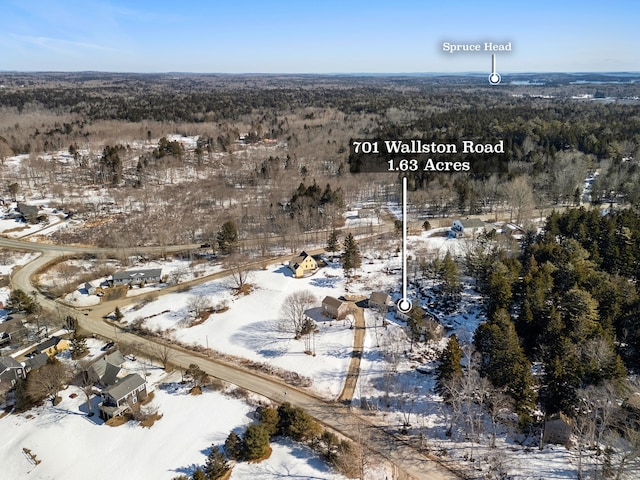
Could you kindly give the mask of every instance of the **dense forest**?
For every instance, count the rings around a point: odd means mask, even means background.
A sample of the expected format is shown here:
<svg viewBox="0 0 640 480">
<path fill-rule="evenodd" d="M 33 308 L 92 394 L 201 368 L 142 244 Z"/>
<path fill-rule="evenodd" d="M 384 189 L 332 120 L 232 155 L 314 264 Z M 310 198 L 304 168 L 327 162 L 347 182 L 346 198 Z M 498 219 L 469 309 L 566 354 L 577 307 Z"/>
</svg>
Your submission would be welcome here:
<svg viewBox="0 0 640 480">
<path fill-rule="evenodd" d="M 382 204 L 398 196 L 396 174 L 350 174 L 350 141 L 355 138 L 386 139 L 412 138 L 438 142 L 504 142 L 505 154 L 474 154 L 472 160 L 508 164 L 507 173 L 447 173 L 421 172 L 410 175 L 410 201 L 417 215 L 434 217 L 476 213 L 526 224 L 536 211 L 540 217 L 548 208 L 584 204 L 640 204 L 639 147 L 640 143 L 639 84 L 630 78 L 591 79 L 600 83 L 574 83 L 588 80 L 579 75 L 523 76 L 523 85 L 487 86 L 480 77 L 376 76 L 141 75 L 88 73 L 66 74 L 32 74 L 0 73 L 0 162 L 14 155 L 23 155 L 19 170 L 0 169 L 3 194 L 8 197 L 53 196 L 61 208 L 96 220 L 102 215 L 127 214 L 123 222 L 107 227 L 103 222 L 81 232 L 66 232 L 65 240 L 90 241 L 113 246 L 135 243 L 176 243 L 208 241 L 220 222 L 233 218 L 240 227 L 240 236 L 299 234 L 313 225 L 325 229 L 340 223 L 340 212 L 357 204 Z M 162 207 L 168 201 L 183 212 L 186 228 L 175 229 Z M 197 144 L 187 149 L 171 135 L 197 137 Z M 100 190 L 102 199 L 86 200 L 85 189 Z M 588 198 L 583 195 L 583 183 L 590 174 L 593 180 Z M 122 229 L 121 235 L 107 235 L 113 228 Z"/>
<path fill-rule="evenodd" d="M 547 413 L 574 411 L 579 402 L 578 389 L 624 379 L 628 370 L 637 371 L 640 367 L 640 329 L 637 321 L 640 305 L 637 289 L 640 242 L 640 215 L 632 210 L 622 210 L 605 216 L 596 210 L 573 209 L 563 213 L 555 213 L 548 217 L 543 233 L 528 239 L 520 258 L 509 257 L 495 251 L 483 258 L 476 257 L 470 264 L 484 294 L 488 321 L 479 327 L 475 337 L 476 346 L 483 357 L 482 370 L 499 386 L 508 386 L 522 405 L 533 405 L 535 401 L 529 362 L 542 364 L 544 375 L 539 381 L 539 400 Z"/>
</svg>

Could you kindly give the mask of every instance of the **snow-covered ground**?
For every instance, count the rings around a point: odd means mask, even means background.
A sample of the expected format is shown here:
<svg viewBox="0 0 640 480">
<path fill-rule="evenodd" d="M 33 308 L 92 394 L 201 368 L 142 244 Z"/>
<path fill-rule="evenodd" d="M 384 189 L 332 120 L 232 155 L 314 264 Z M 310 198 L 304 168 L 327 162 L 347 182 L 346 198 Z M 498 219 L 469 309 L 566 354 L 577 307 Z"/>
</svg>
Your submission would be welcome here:
<svg viewBox="0 0 640 480">
<path fill-rule="evenodd" d="M 15 213 L 16 203 L 10 203 L 5 206 L 0 213 L 0 233 L 12 238 L 25 238 L 35 234 L 43 235 L 47 235 L 52 233 L 63 226 L 65 214 L 53 208 L 47 207 L 48 201 L 42 199 L 41 201 L 25 202 L 30 205 L 41 206 L 39 215 L 46 217 L 46 222 L 33 224 L 25 222 L 19 218 L 11 218 Z"/>
<path fill-rule="evenodd" d="M 365 345 L 360 374 L 354 397 L 354 404 L 370 414 L 371 420 L 383 427 L 400 434 L 405 423 L 409 424 L 408 432 L 418 447 L 420 435 L 424 436 L 423 444 L 433 452 L 446 452 L 446 456 L 470 465 L 466 460 L 472 455 L 476 460 L 474 467 L 488 474 L 490 465 L 502 464 L 513 480 L 555 480 L 577 478 L 577 470 L 572 453 L 562 446 L 548 445 L 541 451 L 537 448 L 519 444 L 525 437 L 513 434 L 513 427 L 505 425 L 500 427 L 496 450 L 488 447 L 489 425 L 483 435 L 482 446 L 465 441 L 463 435 L 445 436 L 451 412 L 434 390 L 437 357 L 446 344 L 446 337 L 438 342 L 412 345 L 407 336 L 406 325 L 391 312 L 386 315 L 384 327 L 380 315 L 370 310 L 365 310 L 366 325 Z M 480 297 L 471 287 L 472 279 L 463 278 L 464 287 L 460 303 L 454 311 L 445 313 L 433 303 L 438 298 L 430 290 L 430 280 L 421 281 L 422 288 L 418 289 L 409 275 L 409 296 L 436 316 L 450 334 L 455 332 L 462 344 L 471 342 L 477 326 L 484 318 Z M 434 235 L 434 230 L 417 237 L 408 237 L 412 253 L 422 248 L 425 253 L 442 256 L 449 250 L 454 256 L 464 254 L 468 240 Z M 393 256 L 385 270 L 393 269 Z M 399 292 L 392 299 L 399 300 Z"/>
<path fill-rule="evenodd" d="M 168 373 L 140 356 L 137 360 L 128 359 L 122 367 L 125 373 L 137 373 L 145 378 L 154 396 L 150 404 L 162 417 L 150 428 L 145 428 L 133 421 L 117 427 L 108 427 L 96 414 L 89 418 L 85 394 L 73 384 L 59 394 L 62 400 L 56 407 L 48 401 L 43 405 L 22 414 L 10 414 L 0 418 L 0 478 L 10 480 L 32 478 L 37 480 L 64 479 L 74 480 L 84 478 L 89 474 L 93 480 L 120 478 L 140 480 L 168 480 L 182 473 L 190 475 L 197 466 L 204 464 L 209 448 L 214 444 L 221 446 L 231 430 L 241 433 L 246 425 L 252 423 L 254 407 L 244 400 L 222 392 L 205 389 L 202 395 L 188 395 L 189 386 L 180 384 L 181 376 L 178 372 Z M 299 477 L 329 480 L 345 479 L 334 472 L 312 451 L 301 445 L 284 440 L 272 443 L 273 452 L 269 460 L 256 464 L 239 464 L 231 475 L 233 479 L 271 480 L 287 474 Z M 87 338 L 89 353 L 83 360 L 94 360 L 105 354 L 100 350 L 105 342 L 95 339 Z M 58 355 L 60 361 L 70 366 L 75 363 L 68 350 Z M 93 411 L 97 412 L 100 396 L 94 395 L 91 402 Z M 24 452 L 25 447 L 39 461 L 38 465 Z M 264 400 L 252 394 L 252 401 Z"/>
<path fill-rule="evenodd" d="M 375 290 L 391 291 L 394 301 L 399 297 L 400 258 L 395 255 L 395 244 L 382 249 L 363 247 L 363 262 L 356 278 L 347 281 L 338 262 L 304 279 L 294 279 L 286 266 L 279 265 L 252 272 L 249 282 L 256 288 L 249 296 L 235 296 L 231 279 L 211 281 L 185 292 L 163 295 L 156 300 L 124 310 L 125 322 L 141 321 L 148 329 L 165 331 L 183 343 L 209 347 L 218 351 L 275 365 L 313 379 L 313 389 L 327 398 L 335 398 L 341 392 L 351 354 L 353 332 L 346 322 L 329 321 L 320 315 L 320 302 L 325 295 L 359 294 L 366 295 Z M 492 457 L 502 456 L 511 477 L 519 480 L 564 479 L 576 476 L 570 452 L 559 446 L 547 446 L 544 450 L 518 445 L 510 434 L 493 451 L 485 446 L 472 445 L 461 437 L 449 438 L 444 434 L 448 420 L 447 408 L 433 391 L 435 359 L 447 340 L 411 349 L 402 323 L 388 313 L 386 328 L 373 311 L 365 310 L 367 328 L 359 382 L 355 396 L 355 405 L 366 404 L 373 410 L 372 417 L 382 426 L 398 431 L 404 422 L 410 423 L 409 431 L 416 437 L 422 432 L 431 451 L 446 451 L 449 457 L 461 460 L 469 456 L 473 446 L 477 466 L 485 471 Z M 82 433 L 82 441 L 71 440 L 69 451 L 85 442 L 90 446 L 88 456 L 108 454 L 122 459 L 122 464 L 149 462 L 163 470 L 153 478 L 162 478 L 188 472 L 202 462 L 210 443 L 221 443 L 230 429 L 247 423 L 248 406 L 241 407 L 218 403 L 214 393 L 193 397 L 158 389 L 156 400 L 164 416 L 150 431 L 130 424 L 110 430 L 105 434 Z M 93 428 L 98 426 L 85 417 L 68 413 L 82 408 L 81 399 L 73 403 L 65 391 L 64 400 L 55 410 L 39 411 L 34 422 L 44 422 L 28 438 L 20 432 L 29 430 L 26 418 L 12 416 L 0 419 L 0 423 L 17 422 L 7 437 L 11 458 L 5 447 L 0 454 L 0 460 L 14 466 L 22 462 L 17 474 L 23 475 L 30 467 L 21 447 L 30 448 L 43 462 L 33 471 L 42 471 L 45 464 L 61 463 L 50 459 L 65 455 L 56 447 L 51 455 L 45 444 L 37 442 L 42 435 L 49 443 L 53 437 L 65 434 L 55 423 L 78 422 Z M 259 465 L 239 465 L 231 478 L 276 478 L 284 472 L 294 472 L 299 478 L 339 478 L 330 473 L 304 470 L 321 464 L 304 454 L 304 448 L 291 444 L 275 444 L 272 459 Z M 280 309 L 287 295 L 296 290 L 312 290 L 319 301 L 311 313 L 320 328 L 315 337 L 315 357 L 304 354 L 304 343 L 279 330 Z M 462 341 L 468 341 L 482 317 L 479 297 L 467 283 L 460 305 L 451 313 L 433 312 L 448 329 L 456 332 Z M 411 255 L 443 256 L 448 250 L 456 256 L 464 254 L 469 240 L 447 237 L 441 229 L 409 237 Z M 166 435 L 170 438 L 188 438 L 188 448 L 171 457 L 176 460 L 154 462 L 145 447 L 139 458 L 121 445 L 131 441 L 138 445 L 148 443 L 162 457 L 163 447 L 156 438 Z M 203 323 L 189 326 L 193 316 L 189 311 L 190 302 L 198 296 L 204 296 L 212 307 L 228 306 L 228 310 L 213 314 Z M 184 416 L 187 429 L 181 430 L 169 421 L 184 409 L 194 412 L 225 412 L 213 420 L 210 433 L 191 423 L 195 417 L 203 424 L 201 415 Z M 410 295 L 431 310 L 429 290 L 410 286 Z M 59 478 L 60 471 L 56 470 L 36 478 Z M 150 478 L 137 469 L 133 478 Z M 12 444 L 14 433 L 24 445 Z M 291 456 L 303 461 L 292 465 Z M 189 427 L 196 433 L 190 436 Z"/>
<path fill-rule="evenodd" d="M 289 269 L 281 264 L 267 269 L 252 272 L 249 281 L 256 288 L 248 295 L 235 296 L 229 278 L 206 283 L 192 288 L 188 292 L 168 294 L 139 308 L 123 309 L 125 323 L 143 319 L 145 326 L 151 330 L 166 331 L 176 339 L 184 343 L 205 346 L 217 351 L 271 364 L 313 378 L 314 389 L 328 398 L 335 398 L 341 391 L 350 359 L 353 341 L 353 332 L 346 321 L 331 321 L 321 315 L 321 301 L 327 295 L 338 296 L 345 292 L 343 270 L 337 266 L 322 269 L 314 276 L 302 279 L 293 278 Z M 291 293 L 300 290 L 310 290 L 317 298 L 317 306 L 308 313 L 316 321 L 319 331 L 314 337 L 316 357 L 304 353 L 305 347 L 303 341 L 294 339 L 291 333 L 282 331 L 278 326 L 282 317 L 280 311 L 286 297 Z M 193 297 L 205 297 L 210 306 L 217 307 L 228 305 L 228 311 L 211 314 L 205 322 L 189 327 L 192 316 L 189 311 L 189 304 Z"/>
<path fill-rule="evenodd" d="M 341 392 L 350 360 L 353 343 L 353 333 L 349 322 L 331 321 L 321 315 L 321 300 L 328 295 L 338 297 L 346 294 L 367 296 L 375 290 L 397 291 L 400 277 L 400 258 L 392 254 L 377 259 L 366 250 L 357 277 L 347 282 L 339 262 L 331 263 L 311 277 L 300 279 L 293 278 L 288 268 L 283 265 L 272 266 L 265 270 L 252 271 L 249 281 L 256 289 L 248 296 L 234 296 L 231 278 L 204 283 L 184 292 L 164 295 L 154 301 L 138 304 L 122 311 L 125 323 L 136 322 L 153 331 L 164 332 L 182 343 L 211 349 L 228 354 L 270 364 L 312 378 L 314 390 L 328 399 L 336 398 Z M 311 340 L 317 356 L 306 355 L 303 341 L 294 339 L 291 333 L 283 332 L 279 325 L 282 319 L 281 308 L 288 295 L 298 290 L 310 290 L 318 300 L 308 314 L 315 320 L 319 331 Z M 424 235 L 411 238 L 413 242 L 428 245 L 437 252 L 460 248 L 464 240 Z M 206 321 L 190 326 L 195 321 L 190 310 L 193 300 L 202 296 L 208 305 L 217 309 L 228 307 L 226 311 L 211 314 Z M 139 289 L 132 289 L 130 293 L 137 293 Z M 455 323 L 453 318 L 445 321 Z"/>
<path fill-rule="evenodd" d="M 212 444 L 221 446 L 231 430 L 238 432 L 253 421 L 251 415 L 254 408 L 243 401 L 218 392 L 207 391 L 197 396 L 188 395 L 184 388 L 155 387 L 153 403 L 163 417 L 150 428 L 145 428 L 133 421 L 117 427 L 105 426 L 98 416 L 88 417 L 85 396 L 79 388 L 71 386 L 61 393 L 62 402 L 54 408 L 50 403 L 23 414 L 12 414 L 0 419 L 1 438 L 0 459 L 3 479 L 16 479 L 32 478 L 37 480 L 90 478 L 94 480 L 106 479 L 168 480 L 180 474 L 190 475 L 198 465 L 202 465 Z M 345 478 L 333 472 L 311 451 L 303 446 L 284 441 L 272 443 L 273 453 L 269 459 L 257 464 L 241 463 L 234 469 L 231 479 L 265 480 L 293 475 L 299 478 L 337 480 Z M 23 449 L 28 449 L 40 463 L 34 465 Z M 94 411 L 99 403 L 99 397 L 93 397 Z M 174 375 L 164 380 L 180 380 Z"/>
</svg>

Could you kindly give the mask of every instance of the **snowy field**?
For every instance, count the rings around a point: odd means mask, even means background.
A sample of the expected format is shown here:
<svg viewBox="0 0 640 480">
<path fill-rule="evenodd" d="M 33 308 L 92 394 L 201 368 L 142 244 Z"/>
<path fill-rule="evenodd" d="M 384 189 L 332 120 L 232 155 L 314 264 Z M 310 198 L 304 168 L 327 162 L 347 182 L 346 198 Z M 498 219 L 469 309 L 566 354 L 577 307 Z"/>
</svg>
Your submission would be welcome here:
<svg viewBox="0 0 640 480">
<path fill-rule="evenodd" d="M 341 391 L 351 355 L 353 340 L 353 331 L 345 321 L 331 321 L 321 315 L 321 301 L 327 295 L 339 296 L 346 290 L 342 269 L 337 266 L 322 269 L 314 276 L 302 279 L 293 278 L 287 266 L 277 265 L 266 270 L 252 271 L 249 281 L 254 287 L 254 291 L 248 295 L 234 296 L 230 279 L 223 279 L 196 286 L 187 292 L 167 294 L 141 308 L 123 309 L 125 323 L 141 319 L 146 327 L 155 331 L 163 331 L 183 343 L 204 346 L 225 353 L 271 364 L 312 378 L 314 390 L 328 398 L 335 398 Z M 315 357 L 304 353 L 305 346 L 303 341 L 294 339 L 292 334 L 282 331 L 278 326 L 282 317 L 280 311 L 286 297 L 291 293 L 300 290 L 310 290 L 317 297 L 317 304 L 308 314 L 316 321 L 319 331 L 315 336 Z M 189 311 L 189 303 L 193 297 L 205 297 L 211 306 L 219 308 L 226 305 L 229 309 L 221 313 L 212 313 L 204 323 L 190 327 L 188 322 L 194 318 Z"/>
<path fill-rule="evenodd" d="M 15 480 L 28 478 L 36 480 L 83 479 L 89 475 L 92 480 L 130 479 L 141 480 L 168 480 L 180 474 L 190 475 L 198 465 L 202 465 L 212 444 L 222 445 L 231 429 L 240 432 L 251 422 L 254 407 L 218 392 L 206 392 L 198 396 L 188 395 L 184 389 L 156 388 L 153 401 L 162 417 L 150 428 L 145 428 L 132 421 L 118 427 L 105 426 L 97 416 L 87 417 L 85 397 L 78 387 L 70 387 L 61 393 L 63 401 L 54 408 L 50 403 L 24 414 L 7 416 L 1 419 L 0 462 L 2 466 L 2 478 Z M 336 480 L 345 478 L 333 472 L 312 452 L 305 447 L 285 441 L 272 444 L 273 454 L 268 460 L 257 464 L 241 463 L 233 470 L 232 479 L 269 480 L 293 475 L 297 478 Z M 35 465 L 22 450 L 28 448 L 40 463 Z M 94 396 L 94 410 L 100 400 Z"/>
<path fill-rule="evenodd" d="M 234 296 L 231 278 L 208 282 L 181 293 L 170 293 L 148 303 L 140 304 L 122 310 L 125 323 L 136 322 L 153 331 L 162 332 L 185 344 L 207 347 L 220 352 L 270 364 L 312 378 L 314 390 L 325 398 L 333 399 L 340 395 L 351 356 L 353 341 L 353 332 L 348 321 L 332 321 L 321 314 L 321 301 L 325 296 L 360 295 L 369 296 L 372 291 L 380 290 L 393 291 L 394 300 L 399 297 L 400 259 L 392 252 L 380 258 L 365 249 L 363 253 L 363 261 L 356 277 L 347 282 L 340 264 L 331 262 L 312 276 L 300 279 L 294 278 L 286 265 L 277 265 L 251 272 L 249 281 L 255 288 L 248 296 Z M 304 353 L 305 347 L 303 340 L 295 340 L 291 334 L 278 327 L 282 319 L 281 308 L 288 295 L 299 290 L 310 290 L 318 301 L 308 313 L 316 322 L 319 331 L 312 339 L 312 345 L 315 349 L 316 357 Z M 190 308 L 195 297 L 204 297 L 209 306 L 228 309 L 220 313 L 213 313 L 202 323 L 190 326 L 194 319 Z M 413 242 L 431 246 L 437 252 L 460 248 L 462 240 L 442 237 L 432 238 L 421 236 L 412 238 Z"/>
</svg>

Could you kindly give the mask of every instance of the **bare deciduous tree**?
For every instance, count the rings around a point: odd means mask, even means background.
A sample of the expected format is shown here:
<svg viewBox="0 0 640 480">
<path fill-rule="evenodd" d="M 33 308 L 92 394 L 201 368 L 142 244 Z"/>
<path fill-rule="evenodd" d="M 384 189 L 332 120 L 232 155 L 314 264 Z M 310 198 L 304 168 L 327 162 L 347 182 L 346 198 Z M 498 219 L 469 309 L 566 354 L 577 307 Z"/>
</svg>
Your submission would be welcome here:
<svg viewBox="0 0 640 480">
<path fill-rule="evenodd" d="M 234 256 L 229 258 L 226 264 L 226 268 L 230 271 L 233 287 L 239 292 L 244 292 L 251 277 L 251 268 L 247 265 L 246 260 L 238 256 Z"/>
<path fill-rule="evenodd" d="M 293 333 L 297 339 L 302 334 L 307 318 L 306 312 L 318 302 L 316 298 L 310 290 L 301 290 L 292 293 L 286 297 L 281 308 L 281 315 L 280 330 L 289 333 Z"/>
<path fill-rule="evenodd" d="M 188 299 L 187 304 L 188 309 L 193 312 L 196 318 L 200 316 L 202 312 L 206 310 L 210 306 L 208 298 L 202 294 L 196 294 L 198 295 L 193 295 Z"/>
<path fill-rule="evenodd" d="M 54 402 L 58 393 L 64 386 L 68 380 L 69 375 L 67 370 L 63 364 L 57 361 L 54 361 L 43 366 L 29 375 L 27 383 L 27 393 L 32 400 L 36 402 L 47 398 Z"/>
<path fill-rule="evenodd" d="M 163 339 L 159 339 L 152 347 L 153 354 L 161 363 L 164 369 L 166 370 L 173 355 L 173 351 L 170 345 L 168 340 Z"/>
<path fill-rule="evenodd" d="M 516 178 L 507 184 L 504 189 L 508 204 L 510 205 L 510 217 L 513 221 L 515 215 L 515 220 L 519 225 L 523 219 L 527 217 L 529 213 L 535 206 L 535 199 L 534 197 L 530 179 L 525 176 L 521 176 Z"/>
<path fill-rule="evenodd" d="M 83 360 L 76 363 L 75 370 L 79 385 L 85 395 L 89 417 L 94 415 L 91 403 L 91 398 L 94 392 L 94 384 L 92 375 L 90 373 L 90 362 L 86 360 Z"/>
</svg>

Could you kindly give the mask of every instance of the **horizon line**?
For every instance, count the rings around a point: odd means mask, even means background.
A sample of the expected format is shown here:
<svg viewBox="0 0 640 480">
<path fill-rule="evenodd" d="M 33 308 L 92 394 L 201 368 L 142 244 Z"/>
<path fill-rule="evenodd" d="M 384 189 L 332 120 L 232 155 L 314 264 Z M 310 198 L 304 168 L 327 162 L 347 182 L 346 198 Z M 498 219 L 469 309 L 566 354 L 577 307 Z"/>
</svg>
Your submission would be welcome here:
<svg viewBox="0 0 640 480">
<path fill-rule="evenodd" d="M 103 74 L 161 75 L 197 75 L 246 76 L 274 76 L 278 75 L 291 76 L 299 75 L 308 76 L 418 76 L 457 76 L 480 75 L 489 75 L 486 71 L 439 72 L 355 72 L 235 72 L 207 72 L 185 71 L 130 71 L 108 70 L 0 70 L 0 74 L 18 73 L 23 74 L 80 74 L 84 73 Z M 596 74 L 605 75 L 640 75 L 640 71 L 620 70 L 593 70 L 591 71 L 504 71 L 500 75 L 549 75 L 553 74 L 580 75 Z"/>
</svg>

